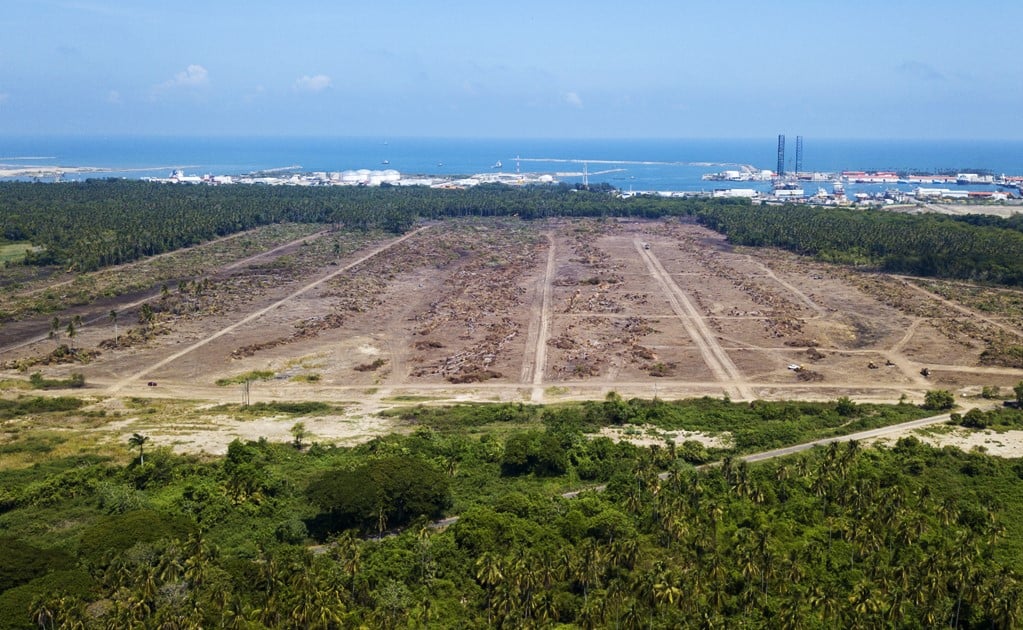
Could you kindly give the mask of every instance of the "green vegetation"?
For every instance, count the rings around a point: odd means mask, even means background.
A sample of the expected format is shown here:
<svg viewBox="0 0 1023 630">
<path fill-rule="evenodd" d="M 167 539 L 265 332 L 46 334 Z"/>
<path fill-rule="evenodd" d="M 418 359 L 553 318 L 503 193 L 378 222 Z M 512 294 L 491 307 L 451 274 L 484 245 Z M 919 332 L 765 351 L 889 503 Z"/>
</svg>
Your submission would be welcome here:
<svg viewBox="0 0 1023 630">
<path fill-rule="evenodd" d="M 522 188 L 482 186 L 460 191 L 425 189 L 416 187 L 342 188 L 236 186 L 228 187 L 177 187 L 133 181 L 93 181 L 59 186 L 39 186 L 17 182 L 0 183 L 0 237 L 23 248 L 25 263 L 57 264 L 69 269 L 88 270 L 174 250 L 246 229 L 285 221 L 342 225 L 351 230 L 380 229 L 405 232 L 418 220 L 465 216 L 517 216 L 521 218 L 630 216 L 646 218 L 693 217 L 741 245 L 780 247 L 829 261 L 870 266 L 885 271 L 1023 285 L 1023 224 L 1022 220 L 972 216 L 908 215 L 880 211 L 792 206 L 754 206 L 739 200 L 695 200 L 649 197 L 616 198 L 605 190 L 583 191 L 561 186 Z"/>
<path fill-rule="evenodd" d="M 952 424 L 975 429 L 988 429 L 996 431 L 1018 430 L 1023 429 L 1023 415 L 1019 410 L 1006 408 L 984 411 L 975 408 L 964 414 L 953 414 L 951 420 Z"/>
<path fill-rule="evenodd" d="M 612 391 L 604 401 L 543 408 L 525 405 L 460 405 L 452 407 L 418 407 L 390 412 L 409 422 L 447 433 L 473 432 L 485 427 L 489 431 L 524 427 L 539 420 L 561 429 L 591 433 L 603 426 L 652 426 L 665 431 L 691 431 L 712 435 L 729 434 L 732 448 L 720 452 L 718 456 L 743 454 L 876 428 L 927 416 L 931 412 L 909 405 L 884 405 L 856 404 L 841 399 L 833 403 L 757 401 L 742 403 L 710 398 L 670 401 L 634 399 L 626 401 Z"/>
<path fill-rule="evenodd" d="M 946 390 L 928 390 L 925 394 L 924 408 L 930 410 L 947 410 L 953 408 L 955 405 L 954 395 L 950 392 Z"/>
<path fill-rule="evenodd" d="M 85 401 L 77 398 L 69 397 L 22 397 L 13 400 L 0 398 L 0 419 L 9 419 L 32 414 L 37 414 L 76 410 L 84 405 Z"/>
<path fill-rule="evenodd" d="M 40 372 L 36 372 L 30 375 L 29 384 L 34 389 L 56 389 L 81 388 L 85 386 L 85 379 L 83 374 L 79 373 L 73 373 L 68 379 L 50 379 L 44 378 Z"/>
<path fill-rule="evenodd" d="M 275 377 L 275 372 L 262 370 L 254 370 L 231 377 L 217 379 L 214 383 L 218 386 L 226 386 L 260 380 L 264 381 Z"/>
<path fill-rule="evenodd" d="M 31 243 L 14 243 L 4 244 L 0 239 L 0 267 L 10 263 L 23 261 L 26 255 L 34 249 Z"/>
<path fill-rule="evenodd" d="M 825 209 L 799 205 L 774 207 L 743 208 L 738 206 L 708 205 L 697 214 L 704 224 L 726 235 L 731 242 L 742 245 L 779 247 L 801 254 L 814 256 L 826 261 L 858 265 L 867 265 L 889 272 L 984 281 L 1018 286 L 1023 284 L 1023 235 L 1017 229 L 994 222 L 969 221 L 937 214 L 907 215 L 877 210 Z"/>
<path fill-rule="evenodd" d="M 324 511 L 327 530 L 335 532 L 354 527 L 382 532 L 390 527 L 403 526 L 416 517 L 439 517 L 450 504 L 449 483 L 446 476 L 418 457 L 400 456 L 384 456 L 359 465 L 350 470 L 336 469 L 325 471 L 311 481 L 307 491 L 310 501 Z"/>
<path fill-rule="evenodd" d="M 237 416 L 261 416 L 272 415 L 311 416 L 324 415 L 332 413 L 339 413 L 343 411 L 343 407 L 323 402 L 301 401 L 270 401 L 253 403 L 246 405 L 238 405 L 224 404 L 211 408 L 211 411 L 219 413 L 231 413 Z"/>
<path fill-rule="evenodd" d="M 158 445 L 119 463 L 95 458 L 43 459 L 34 467 L 0 470 L 0 528 L 4 553 L 0 559 L 0 628 L 59 627 L 370 627 L 578 627 L 675 628 L 707 624 L 736 627 L 1013 627 L 1023 618 L 1023 466 L 1020 462 L 928 446 L 908 437 L 891 448 L 835 444 L 781 460 L 748 465 L 726 456 L 721 465 L 698 470 L 685 462 L 713 454 L 690 444 L 646 448 L 591 435 L 599 426 L 695 426 L 753 434 L 755 425 L 789 425 L 793 434 L 813 433 L 801 421 L 812 415 L 823 425 L 912 417 L 925 412 L 910 406 L 859 405 L 845 399 L 827 404 L 630 401 L 612 395 L 602 402 L 544 408 L 524 405 L 465 405 L 449 408 L 413 408 L 400 413 L 416 428 L 350 448 L 234 441 L 222 459 L 176 456 Z M 607 490 L 563 499 L 565 489 L 600 480 Z M 461 518 L 444 529 L 429 528 L 426 520 L 453 513 Z M 1020 423 L 1021 411 L 1006 408 L 997 414 Z M 773 444 L 779 432 L 765 429 L 758 439 Z M 383 538 L 362 537 L 402 526 Z"/>
</svg>

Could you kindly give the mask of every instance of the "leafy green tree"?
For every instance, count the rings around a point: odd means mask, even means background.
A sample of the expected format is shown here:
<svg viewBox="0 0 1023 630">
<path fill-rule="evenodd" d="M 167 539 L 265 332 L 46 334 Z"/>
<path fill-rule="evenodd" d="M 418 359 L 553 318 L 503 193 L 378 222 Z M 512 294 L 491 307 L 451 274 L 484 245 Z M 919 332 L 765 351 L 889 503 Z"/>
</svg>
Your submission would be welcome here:
<svg viewBox="0 0 1023 630">
<path fill-rule="evenodd" d="M 296 449 L 301 450 L 303 446 L 302 441 L 308 434 L 304 422 L 297 422 L 291 427 L 290 432 L 293 437 L 293 445 Z"/>
<path fill-rule="evenodd" d="M 842 396 L 836 402 L 835 409 L 838 414 L 844 417 L 850 416 L 854 414 L 856 410 L 856 405 L 848 396 Z"/>
<path fill-rule="evenodd" d="M 368 461 L 350 470 L 338 469 L 325 472 L 311 482 L 307 490 L 309 499 L 330 515 L 336 530 L 354 526 L 373 527 L 378 531 L 405 524 L 418 516 L 439 517 L 451 502 L 448 476 L 420 458 L 406 456 L 385 456 Z"/>
<path fill-rule="evenodd" d="M 550 432 L 529 431 L 513 434 L 506 440 L 504 454 L 501 462 L 502 474 L 512 476 L 533 473 L 539 476 L 556 476 L 564 474 L 568 467 L 568 458 L 564 448 L 558 437 Z"/>
<path fill-rule="evenodd" d="M 953 408 L 955 405 L 954 395 L 948 390 L 928 390 L 925 395 L 925 400 L 923 406 L 924 409 L 933 410 L 945 410 Z"/>
</svg>

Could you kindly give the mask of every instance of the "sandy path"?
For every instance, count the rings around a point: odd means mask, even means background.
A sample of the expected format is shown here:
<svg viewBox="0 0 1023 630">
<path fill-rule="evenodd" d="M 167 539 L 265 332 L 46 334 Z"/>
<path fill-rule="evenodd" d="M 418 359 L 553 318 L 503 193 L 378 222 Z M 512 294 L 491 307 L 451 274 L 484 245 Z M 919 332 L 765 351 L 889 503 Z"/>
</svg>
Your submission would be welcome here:
<svg viewBox="0 0 1023 630">
<path fill-rule="evenodd" d="M 743 400 L 752 400 L 754 396 L 739 370 L 721 346 L 700 313 L 651 251 L 646 248 L 638 237 L 634 242 L 635 248 L 646 264 L 652 276 L 660 283 L 673 310 L 698 348 L 706 364 L 720 381 L 734 386 L 739 398 Z"/>
<path fill-rule="evenodd" d="M 327 230 L 322 230 L 306 236 L 299 238 L 271 249 L 248 257 L 222 267 L 220 271 L 228 271 L 262 258 L 270 256 L 278 252 L 300 244 L 308 240 L 320 238 L 328 232 Z"/>
<path fill-rule="evenodd" d="M 946 306 L 962 313 L 974 319 L 982 321 L 1018 337 L 1023 337 L 1023 332 L 1016 328 L 1004 324 L 996 320 L 925 289 L 915 284 L 910 277 L 904 276 L 892 276 L 900 279 L 906 287 Z"/>
<path fill-rule="evenodd" d="M 805 443 L 747 455 L 736 456 L 735 461 L 758 462 L 790 455 L 828 444 L 839 442 L 864 441 L 904 434 L 920 428 L 948 421 L 951 414 L 946 413 L 903 423 L 847 435 L 820 439 Z M 575 498 L 582 493 L 590 491 L 599 492 L 606 490 L 606 485 L 599 485 L 583 489 L 562 493 L 563 498 Z M 713 462 L 694 467 L 698 470 L 704 470 L 715 467 L 720 466 L 722 462 Z M 657 476 L 662 480 L 667 480 L 672 473 L 663 472 Z M 457 520 L 457 517 L 450 517 L 447 521 Z"/>
<path fill-rule="evenodd" d="M 819 446 L 840 442 L 877 440 L 876 439 L 903 435 L 920 428 L 950 421 L 950 412 L 924 418 L 903 423 L 847 435 L 816 440 L 802 444 L 791 446 L 739 457 L 740 461 L 757 462 L 798 453 Z"/>
<path fill-rule="evenodd" d="M 552 315 L 552 285 L 555 272 L 555 243 L 552 235 L 548 232 L 548 253 L 544 276 L 542 280 L 542 287 L 538 321 L 535 327 L 535 334 L 531 334 L 527 345 L 526 360 L 523 365 L 522 378 L 522 383 L 531 383 L 533 387 L 531 397 L 532 402 L 539 403 L 543 401 L 543 381 L 545 373 L 547 345 Z"/>
<path fill-rule="evenodd" d="M 826 309 L 815 302 L 805 293 L 800 289 L 791 283 L 777 276 L 772 269 L 762 262 L 757 260 L 752 255 L 747 255 L 746 257 L 750 263 L 760 268 L 765 275 L 787 290 L 800 301 L 809 308 L 817 313 L 816 318 L 824 317 L 827 313 Z"/>
<path fill-rule="evenodd" d="M 327 274 L 301 287 L 284 298 L 252 313 L 235 323 L 227 326 L 180 351 L 173 354 L 117 382 L 108 389 L 108 393 L 112 394 L 117 392 L 129 384 L 215 340 L 283 305 L 329 280 L 341 274 L 407 240 L 429 228 L 429 226 L 424 226 L 399 238 L 393 240 L 373 250 L 357 260 Z"/>
<path fill-rule="evenodd" d="M 0 355 L 27 346 L 45 341 L 49 339 L 49 334 L 45 333 L 17 343 L 6 346 L 0 350 Z M 122 306 L 118 311 L 118 315 L 138 307 L 145 303 L 155 300 L 161 294 L 155 291 L 153 294 Z M 87 326 L 103 320 L 109 320 L 109 313 L 97 316 L 82 321 L 81 327 Z"/>
<path fill-rule="evenodd" d="M 252 229 L 239 232 L 187 247 L 166 252 L 130 262 L 120 266 L 110 267 L 119 271 L 127 270 L 139 265 L 186 252 L 194 249 L 211 245 L 240 237 L 255 231 L 266 226 L 262 226 Z M 68 285 L 74 282 L 75 278 L 70 279 L 36 289 L 34 289 L 18 295 L 20 297 L 29 296 L 59 287 Z M 93 273 L 98 273 L 104 271 L 102 268 Z"/>
<path fill-rule="evenodd" d="M 322 236 L 328 232 L 324 230 L 286 243 L 274 248 L 226 265 L 219 268 L 219 272 L 228 271 L 283 250 L 297 245 L 309 239 L 314 239 Z M 134 265 L 185 252 L 191 249 L 232 239 L 249 233 L 255 230 L 248 230 L 187 248 L 164 253 L 131 263 L 118 269 L 130 268 Z M 121 306 L 117 309 L 118 315 L 128 312 L 160 297 L 161 293 L 155 290 L 152 294 Z M 45 333 L 14 344 L 3 347 L 0 352 L 2 354 L 48 340 L 49 334 Z M 82 321 L 83 326 L 94 324 L 101 321 L 110 321 L 109 313 L 105 313 Z M 72 279 L 51 286 L 29 292 L 29 294 L 71 283 Z"/>
</svg>

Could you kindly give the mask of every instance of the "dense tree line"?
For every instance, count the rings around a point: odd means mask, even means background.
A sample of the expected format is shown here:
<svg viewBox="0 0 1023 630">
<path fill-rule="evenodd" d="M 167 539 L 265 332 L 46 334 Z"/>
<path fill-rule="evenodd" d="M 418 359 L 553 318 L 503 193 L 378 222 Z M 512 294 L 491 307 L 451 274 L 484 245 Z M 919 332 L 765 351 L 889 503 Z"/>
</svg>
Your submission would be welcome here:
<svg viewBox="0 0 1023 630">
<path fill-rule="evenodd" d="M 733 414 L 737 424 L 793 423 L 803 414 L 856 422 L 882 408 L 849 403 L 761 403 L 625 401 L 613 395 L 604 401 L 549 409 L 515 404 L 409 409 L 415 430 L 350 448 L 235 441 L 224 458 L 199 460 L 156 448 L 124 465 L 95 458 L 43 460 L 34 468 L 0 470 L 6 499 L 0 508 L 5 553 L 0 555 L 0 628 L 272 628 L 571 627 L 669 628 L 692 627 L 1013 627 L 1021 622 L 1023 553 L 1023 463 L 952 449 L 936 449 L 907 437 L 891 448 L 836 444 L 783 460 L 749 465 L 726 457 L 719 466 L 698 470 L 689 463 L 721 455 L 673 446 L 648 448 L 588 435 L 593 427 L 658 420 L 677 427 L 689 412 L 724 426 Z M 607 490 L 564 499 L 559 493 L 584 479 L 603 482 Z M 443 530 L 430 528 L 426 519 L 445 511 L 461 518 Z M 406 527 L 385 537 L 365 537 L 402 523 Z"/>
<path fill-rule="evenodd" d="M 1023 219 L 975 216 L 907 215 L 882 211 L 801 206 L 753 206 L 742 200 L 698 200 L 640 196 L 624 199 L 603 190 L 579 190 L 565 185 L 516 188 L 490 185 L 458 190 L 400 187 L 173 186 L 135 181 L 101 181 L 56 185 L 9 182 L 0 184 L 0 241 L 29 241 L 40 248 L 26 254 L 26 262 L 87 270 L 165 252 L 268 223 L 292 221 L 340 225 L 347 229 L 381 228 L 396 232 L 406 231 L 418 220 L 465 216 L 518 216 L 522 218 L 623 216 L 649 218 L 689 216 L 722 233 L 736 244 L 779 247 L 830 261 L 871 266 L 885 271 L 1019 285 L 1023 283 Z"/>
<path fill-rule="evenodd" d="M 876 210 L 859 210 L 790 205 L 749 208 L 709 206 L 699 212 L 701 222 L 727 236 L 731 242 L 743 245 L 780 247 L 801 254 L 814 256 L 827 261 L 871 266 L 889 272 L 990 282 L 1012 285 L 1023 285 L 1023 234 L 1016 230 L 979 220 L 975 224 L 938 215 L 908 215 Z"/>
<path fill-rule="evenodd" d="M 600 191 L 578 191 L 565 186 L 526 188 L 483 186 L 462 190 L 443 190 L 418 187 L 403 187 L 175 186 L 137 181 L 93 181 L 55 185 L 12 182 L 0 183 L 0 237 L 7 241 L 28 241 L 43 249 L 27 253 L 27 263 L 58 264 L 78 270 L 90 270 L 170 251 L 257 226 L 284 221 L 336 224 L 355 230 L 378 228 L 400 233 L 409 229 L 416 220 L 461 216 L 519 216 L 530 218 L 553 216 L 607 216 L 614 215 L 657 216 L 690 212 L 692 208 L 662 199 L 625 201 Z"/>
</svg>

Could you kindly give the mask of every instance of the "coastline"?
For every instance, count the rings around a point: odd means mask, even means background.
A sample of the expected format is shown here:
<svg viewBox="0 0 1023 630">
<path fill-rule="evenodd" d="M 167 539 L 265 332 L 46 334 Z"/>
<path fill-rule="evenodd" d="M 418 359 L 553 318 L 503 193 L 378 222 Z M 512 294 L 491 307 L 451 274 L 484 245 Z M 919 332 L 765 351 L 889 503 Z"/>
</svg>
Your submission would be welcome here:
<svg viewBox="0 0 1023 630">
<path fill-rule="evenodd" d="M 99 173 L 119 173 L 134 172 L 138 173 L 190 168 L 197 168 L 197 165 L 185 165 L 136 168 L 79 166 L 18 166 L 7 164 L 0 164 L 0 179 L 29 178 L 59 178 L 68 175 Z M 16 159 L 31 159 L 29 158 L 12 158 Z"/>
</svg>

